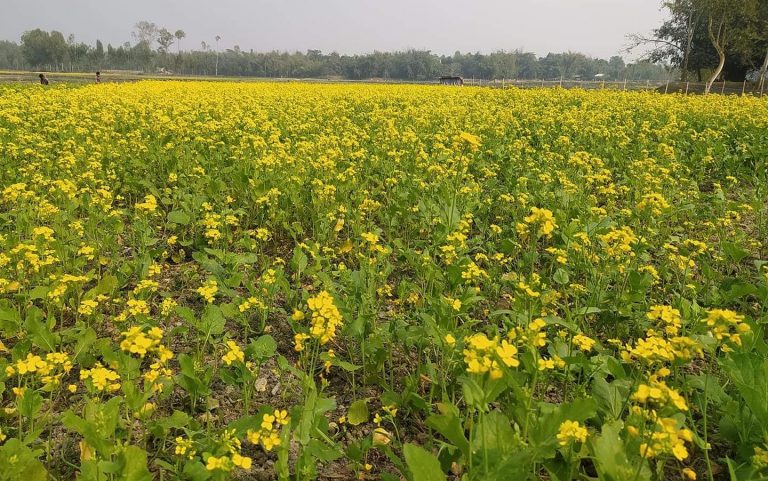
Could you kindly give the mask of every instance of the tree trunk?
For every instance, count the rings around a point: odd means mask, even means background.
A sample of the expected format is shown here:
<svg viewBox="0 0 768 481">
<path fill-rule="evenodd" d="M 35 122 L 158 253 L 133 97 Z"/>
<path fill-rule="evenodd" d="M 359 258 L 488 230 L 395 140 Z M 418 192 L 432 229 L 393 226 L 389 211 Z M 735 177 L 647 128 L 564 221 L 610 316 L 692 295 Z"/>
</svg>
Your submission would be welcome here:
<svg viewBox="0 0 768 481">
<path fill-rule="evenodd" d="M 695 26 L 693 20 L 693 14 L 690 14 L 688 18 L 688 29 L 686 41 L 686 46 L 684 52 L 683 64 L 682 68 L 681 77 L 681 82 L 688 82 L 688 69 L 691 51 L 692 51 L 692 46 L 693 38 L 695 34 Z"/>
<path fill-rule="evenodd" d="M 721 19 L 718 29 L 717 34 L 714 33 L 713 28 L 713 21 L 711 17 L 708 24 L 709 34 L 711 41 L 719 56 L 719 64 L 706 84 L 704 92 L 704 95 L 709 95 L 712 86 L 722 72 L 725 64 L 726 56 L 725 49 L 723 44 L 724 30 L 724 19 Z"/>
<path fill-rule="evenodd" d="M 761 92 L 764 86 L 766 78 L 766 74 L 768 73 L 768 52 L 767 50 L 763 64 L 759 73 L 758 87 Z"/>
<path fill-rule="evenodd" d="M 704 94 L 706 95 L 710 93 L 711 87 L 721 74 L 725 64 L 726 56 L 724 50 L 719 50 L 718 53 L 720 59 L 719 63 L 717 67 L 708 81 L 707 81 Z"/>
</svg>

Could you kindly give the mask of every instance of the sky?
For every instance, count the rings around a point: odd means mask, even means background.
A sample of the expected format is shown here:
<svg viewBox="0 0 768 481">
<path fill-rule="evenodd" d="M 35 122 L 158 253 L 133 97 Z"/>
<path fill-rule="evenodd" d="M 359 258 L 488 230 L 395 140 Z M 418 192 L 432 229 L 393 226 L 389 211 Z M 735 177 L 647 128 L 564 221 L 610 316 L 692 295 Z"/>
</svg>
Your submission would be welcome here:
<svg viewBox="0 0 768 481">
<path fill-rule="evenodd" d="M 427 49 L 439 54 L 451 54 L 457 50 L 475 52 L 522 49 L 539 55 L 570 50 L 604 58 L 619 54 L 626 57 L 627 33 L 648 33 L 663 21 L 663 12 L 659 9 L 662 0 L 301 0 L 0 0 L 0 39 L 18 41 L 24 31 L 36 28 L 61 31 L 66 36 L 73 33 L 78 41 L 94 44 L 97 39 L 116 46 L 131 40 L 131 33 L 136 22 L 146 20 L 172 31 L 183 29 L 188 36 L 181 43 L 181 49 L 199 49 L 202 41 L 214 47 L 216 35 L 220 35 L 219 49 L 225 49 L 238 45 L 242 50 L 267 51 L 303 51 L 311 49 L 348 54 L 409 49 Z"/>
</svg>

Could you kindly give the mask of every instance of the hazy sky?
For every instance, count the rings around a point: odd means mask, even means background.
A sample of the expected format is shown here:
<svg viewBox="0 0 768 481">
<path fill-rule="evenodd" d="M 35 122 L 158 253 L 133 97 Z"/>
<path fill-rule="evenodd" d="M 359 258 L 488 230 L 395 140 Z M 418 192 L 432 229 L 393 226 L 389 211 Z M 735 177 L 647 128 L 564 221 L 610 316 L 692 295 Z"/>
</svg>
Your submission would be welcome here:
<svg viewBox="0 0 768 481">
<path fill-rule="evenodd" d="M 661 0 L 305 0 L 0 0 L 0 39 L 18 41 L 23 31 L 39 27 L 48 30 L 57 29 L 66 35 L 73 32 L 77 39 L 92 44 L 98 39 L 116 46 L 132 39 L 130 34 L 136 21 L 148 20 L 173 31 L 183 29 L 188 35 L 182 43 L 182 49 L 199 48 L 201 40 L 213 45 L 216 34 L 221 35 L 220 49 L 238 45 L 244 50 L 306 50 L 312 48 L 343 53 L 361 53 L 375 50 L 428 49 L 438 53 L 524 49 L 539 54 L 571 50 L 602 57 L 621 54 L 627 33 L 649 31 L 662 21 Z"/>
</svg>

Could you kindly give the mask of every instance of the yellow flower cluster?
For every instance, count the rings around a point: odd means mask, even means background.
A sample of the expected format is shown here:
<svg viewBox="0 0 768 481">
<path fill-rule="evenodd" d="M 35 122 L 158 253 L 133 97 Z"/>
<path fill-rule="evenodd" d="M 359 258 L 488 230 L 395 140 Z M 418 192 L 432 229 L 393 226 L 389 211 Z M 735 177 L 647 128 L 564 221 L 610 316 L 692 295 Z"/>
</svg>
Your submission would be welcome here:
<svg viewBox="0 0 768 481">
<path fill-rule="evenodd" d="M 573 442 L 578 442 L 583 443 L 587 441 L 588 431 L 584 426 L 580 425 L 578 421 L 566 420 L 559 427 L 558 433 L 556 437 L 560 446 L 566 446 Z"/>
<path fill-rule="evenodd" d="M 336 329 L 342 324 L 342 317 L 340 312 L 336 306 L 333 297 L 326 291 L 322 291 L 317 296 L 310 298 L 307 302 L 308 306 L 311 311 L 311 323 L 310 334 L 312 338 L 319 340 L 320 345 L 324 345 L 333 339 L 336 334 Z"/>
<path fill-rule="evenodd" d="M 640 384 L 632 396 L 632 400 L 636 401 L 643 404 L 647 404 L 651 403 L 657 406 L 671 405 L 681 411 L 687 411 L 688 409 L 685 398 L 662 381 L 656 381 L 649 384 Z"/>
<path fill-rule="evenodd" d="M 654 428 L 650 435 L 650 442 L 645 442 L 641 443 L 639 449 L 640 455 L 646 458 L 651 458 L 668 455 L 673 455 L 679 462 L 684 460 L 690 455 L 685 444 L 693 442 L 693 433 L 688 429 L 679 427 L 679 423 L 676 419 L 670 418 L 658 418 L 654 424 Z"/>
<path fill-rule="evenodd" d="M 581 351 L 586 352 L 591 351 L 596 343 L 594 339 L 588 337 L 582 334 L 578 334 L 573 337 L 572 341 L 574 345 L 578 347 Z"/>
<path fill-rule="evenodd" d="M 516 347 L 505 339 L 500 341 L 498 337 L 490 339 L 483 333 L 477 333 L 465 339 L 466 346 L 463 352 L 467 372 L 474 374 L 483 374 L 490 373 L 491 379 L 500 379 L 503 375 L 502 364 L 507 367 L 517 367 L 520 363 L 517 357 L 518 351 Z"/>
<path fill-rule="evenodd" d="M 121 385 L 118 381 L 121 379 L 118 373 L 102 366 L 101 364 L 97 363 L 92 369 L 80 370 L 80 380 L 89 380 L 94 388 L 98 391 L 107 391 L 112 392 L 120 389 Z"/>
<path fill-rule="evenodd" d="M 760 468 L 764 468 L 768 467 L 768 449 L 763 447 L 757 446 L 754 449 L 754 455 L 752 456 L 752 460 L 755 465 Z"/>
<path fill-rule="evenodd" d="M 196 291 L 200 296 L 204 298 L 207 303 L 213 303 L 215 299 L 215 296 L 218 292 L 218 282 L 214 279 L 209 279 L 203 286 L 199 287 Z"/>
<path fill-rule="evenodd" d="M 601 242 L 605 253 L 609 258 L 622 261 L 629 257 L 633 257 L 636 253 L 632 252 L 632 247 L 637 241 L 637 237 L 631 228 L 626 226 L 617 229 L 613 229 L 607 233 L 599 236 Z"/>
<path fill-rule="evenodd" d="M 647 210 L 654 216 L 660 216 L 665 210 L 669 209 L 670 206 L 661 193 L 650 193 L 643 196 L 641 200 L 637 205 L 638 210 L 642 211 Z"/>
<path fill-rule="evenodd" d="M 5 371 L 5 375 L 9 377 L 15 375 L 21 376 L 30 375 L 37 376 L 45 385 L 50 387 L 58 385 L 61 381 L 62 377 L 71 371 L 73 364 L 68 354 L 63 352 L 54 352 L 46 354 L 45 359 L 29 352 L 26 357 L 6 366 Z M 0 343 L 0 352 L 5 351 L 5 346 Z"/>
<path fill-rule="evenodd" d="M 517 230 L 519 234 L 525 235 L 530 231 L 532 233 L 535 227 L 535 236 L 542 236 L 551 237 L 552 233 L 557 227 L 553 212 L 548 209 L 542 208 L 532 207 L 530 215 L 526 216 L 524 219 L 524 224 L 517 224 Z"/>
<path fill-rule="evenodd" d="M 721 309 L 712 309 L 707 312 L 707 317 L 705 321 L 711 335 L 719 341 L 727 340 L 738 346 L 741 346 L 741 335 L 751 331 L 750 326 L 744 322 L 744 316 L 733 311 Z"/>
<path fill-rule="evenodd" d="M 677 360 L 684 361 L 688 361 L 696 357 L 701 357 L 703 354 L 703 348 L 701 344 L 692 338 L 683 336 L 678 336 L 667 339 L 650 330 L 646 338 L 637 339 L 635 346 L 627 346 L 626 350 L 621 353 L 622 359 L 626 362 L 630 362 L 634 359 L 640 359 L 650 364 L 657 363 L 669 363 Z"/>
<path fill-rule="evenodd" d="M 123 351 L 138 355 L 143 358 L 149 352 L 157 351 L 161 346 L 160 345 L 163 335 L 163 331 L 158 327 L 154 327 L 150 329 L 145 333 L 142 327 L 135 326 L 120 334 L 125 338 L 120 342 L 120 347 Z"/>
<path fill-rule="evenodd" d="M 238 361 L 243 364 L 244 360 L 244 353 L 235 341 L 228 340 L 226 344 L 228 350 L 222 357 L 222 361 L 227 365 L 231 365 L 233 362 Z"/>
<path fill-rule="evenodd" d="M 263 301 L 255 297 L 250 297 L 239 304 L 238 308 L 241 313 L 246 311 L 252 308 L 265 309 L 266 307 Z"/>
<path fill-rule="evenodd" d="M 150 194 L 145 196 L 143 202 L 136 203 L 134 207 L 138 210 L 152 213 L 156 211 L 158 206 L 156 197 Z"/>
<path fill-rule="evenodd" d="M 175 438 L 175 447 L 174 452 L 176 455 L 185 457 L 188 459 L 193 459 L 196 453 L 196 451 L 192 449 L 193 447 L 193 440 L 179 436 Z"/>
<path fill-rule="evenodd" d="M 207 460 L 206 467 L 208 471 L 220 470 L 226 472 L 231 471 L 235 466 L 246 471 L 250 470 L 252 466 L 252 460 L 250 457 L 244 456 L 238 453 L 234 453 L 229 456 L 223 456 L 217 457 L 213 456 L 209 456 Z"/>
<path fill-rule="evenodd" d="M 682 327 L 682 318 L 679 310 L 666 305 L 653 305 L 647 314 L 647 319 L 654 321 L 661 321 L 667 335 L 677 335 Z"/>
<path fill-rule="evenodd" d="M 257 429 L 249 429 L 246 434 L 248 441 L 254 444 L 261 444 L 266 451 L 271 451 L 273 448 L 282 444 L 282 440 L 280 436 L 281 428 L 290 422 L 290 418 L 286 410 L 276 410 L 271 414 L 266 413 L 262 417 L 262 421 Z"/>
<path fill-rule="evenodd" d="M 235 468 L 239 468 L 246 471 L 250 470 L 252 466 L 252 458 L 241 455 L 241 441 L 235 435 L 236 431 L 233 429 L 226 429 L 220 434 L 218 443 L 222 450 L 227 450 L 226 454 L 219 456 L 209 455 L 206 459 L 206 468 L 209 472 L 217 470 L 225 472 L 231 471 Z M 187 451 L 191 446 L 191 442 L 182 440 L 182 449 L 179 449 L 179 444 L 177 444 L 177 451 L 184 451 L 180 454 L 185 454 L 191 458 Z"/>
</svg>

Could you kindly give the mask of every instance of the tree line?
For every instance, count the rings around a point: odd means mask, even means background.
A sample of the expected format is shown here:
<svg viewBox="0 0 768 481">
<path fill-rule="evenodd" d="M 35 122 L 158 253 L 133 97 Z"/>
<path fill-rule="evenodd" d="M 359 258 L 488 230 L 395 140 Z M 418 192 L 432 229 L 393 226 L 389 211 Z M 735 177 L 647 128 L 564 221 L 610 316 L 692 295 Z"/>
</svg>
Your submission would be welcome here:
<svg viewBox="0 0 768 481">
<path fill-rule="evenodd" d="M 300 78 L 319 78 L 429 80 L 446 75 L 483 79 L 594 79 L 599 73 L 601 79 L 660 80 L 669 78 L 670 67 L 648 61 L 626 64 L 620 55 L 606 59 L 594 58 L 577 52 L 550 53 L 542 57 L 521 50 L 492 52 L 488 54 L 456 52 L 452 55 L 438 55 L 428 50 L 414 50 L 348 55 L 310 50 L 303 52 L 268 52 L 246 51 L 237 46 L 219 51 L 217 38 L 214 45 L 203 42 L 198 50 L 181 49 L 181 42 L 187 36 L 183 30 L 171 31 L 145 21 L 135 24 L 132 41 L 115 47 L 97 40 L 94 46 L 77 41 L 73 34 L 66 37 L 60 32 L 37 29 L 25 32 L 18 42 L 0 41 L 0 69 L 68 71 L 123 70 L 147 72 L 167 72 L 176 74 Z"/>
<path fill-rule="evenodd" d="M 763 87 L 768 69 L 768 0 L 668 0 L 663 5 L 669 14 L 668 19 L 649 36 L 634 34 L 631 38 L 633 44 L 629 47 L 651 46 L 644 60 L 652 62 L 668 62 L 679 70 L 682 81 L 688 81 L 692 73 L 699 82 L 706 81 L 705 92 L 709 92 L 713 83 L 720 79 L 734 81 L 753 80 Z"/>
</svg>

